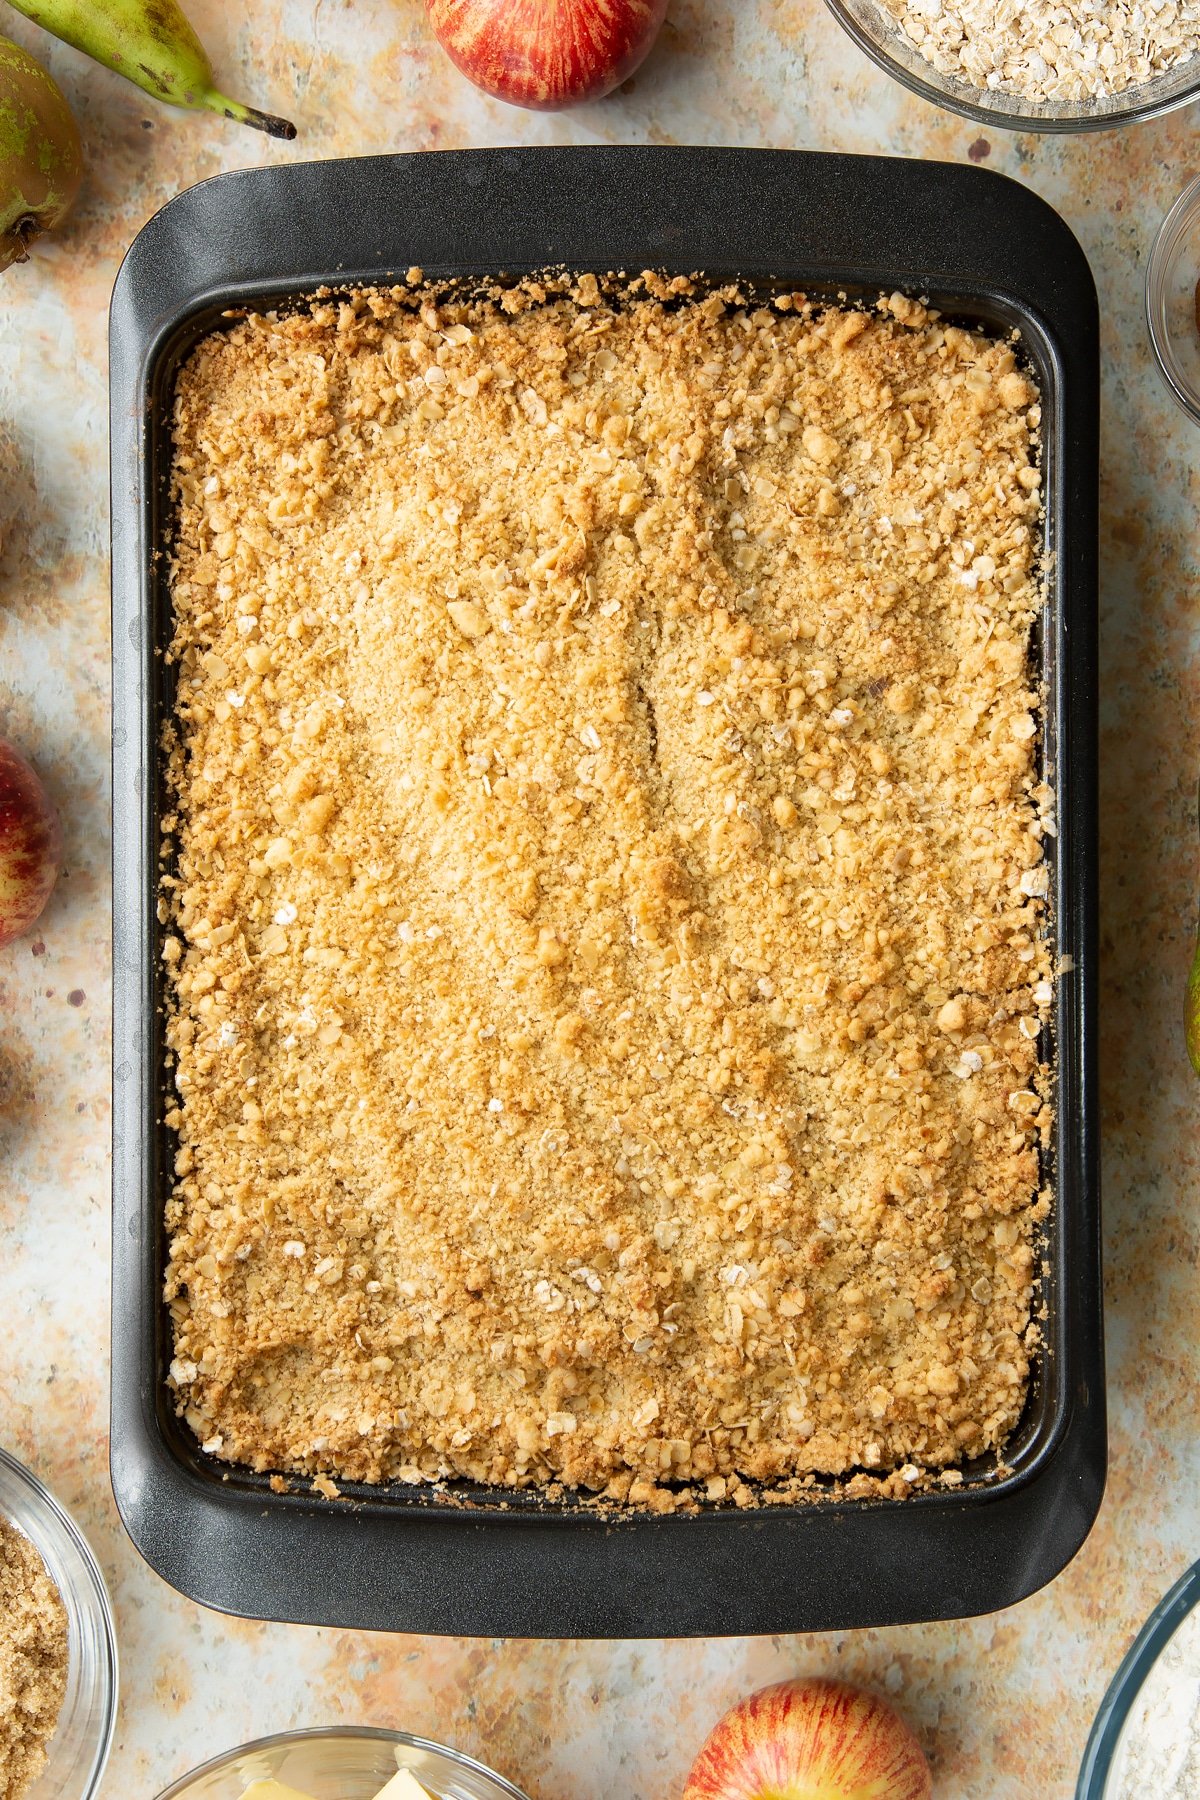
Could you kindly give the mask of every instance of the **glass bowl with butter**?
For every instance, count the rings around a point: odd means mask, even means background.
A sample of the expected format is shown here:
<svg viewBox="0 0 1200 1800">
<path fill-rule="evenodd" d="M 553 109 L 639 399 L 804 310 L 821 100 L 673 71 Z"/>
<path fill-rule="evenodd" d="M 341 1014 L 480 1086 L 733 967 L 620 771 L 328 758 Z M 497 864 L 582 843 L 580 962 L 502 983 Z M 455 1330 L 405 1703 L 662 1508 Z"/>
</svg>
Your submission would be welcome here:
<svg viewBox="0 0 1200 1800">
<path fill-rule="evenodd" d="M 198 1767 L 161 1792 L 157 1800 L 527 1800 L 521 1790 L 480 1763 L 451 1748 L 403 1732 L 372 1728 L 336 1728 L 291 1731 L 257 1740 L 227 1752 Z"/>
</svg>

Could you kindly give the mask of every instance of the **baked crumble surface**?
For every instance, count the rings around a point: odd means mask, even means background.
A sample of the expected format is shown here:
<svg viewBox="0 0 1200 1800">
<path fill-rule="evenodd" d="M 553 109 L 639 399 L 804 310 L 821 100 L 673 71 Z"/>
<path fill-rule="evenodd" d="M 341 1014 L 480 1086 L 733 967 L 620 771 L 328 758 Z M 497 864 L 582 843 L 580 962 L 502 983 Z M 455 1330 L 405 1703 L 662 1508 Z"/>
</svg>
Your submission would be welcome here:
<svg viewBox="0 0 1200 1800">
<path fill-rule="evenodd" d="M 196 347 L 176 400 L 175 704 L 162 904 L 178 1150 L 167 1269 L 177 1403 L 209 1453 L 256 1468 L 353 1478 L 576 1486 L 659 1508 L 840 1474 L 894 1494 L 1005 1442 L 1027 1391 L 1045 1098 L 1036 1037 L 1053 998 L 1043 921 L 1051 793 L 1039 785 L 1028 642 L 1039 603 L 1038 397 L 1009 344 L 955 329 L 899 294 L 873 312 L 760 309 L 647 280 L 616 302 L 586 276 L 574 290 L 437 300 L 423 291 L 319 300 L 301 317 L 251 316 Z"/>
</svg>

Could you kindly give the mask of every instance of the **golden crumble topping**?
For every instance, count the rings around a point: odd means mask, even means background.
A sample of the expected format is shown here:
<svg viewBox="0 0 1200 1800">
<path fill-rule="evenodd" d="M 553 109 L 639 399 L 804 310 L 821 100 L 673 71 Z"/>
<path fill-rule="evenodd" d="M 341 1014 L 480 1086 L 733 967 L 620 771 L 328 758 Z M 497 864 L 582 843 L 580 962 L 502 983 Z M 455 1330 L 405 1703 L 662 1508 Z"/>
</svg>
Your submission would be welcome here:
<svg viewBox="0 0 1200 1800">
<path fill-rule="evenodd" d="M 178 1148 L 167 1275 L 178 1404 L 209 1453 L 261 1469 L 335 1477 L 576 1486 L 654 1507 L 794 1492 L 821 1472 L 897 1494 L 1005 1441 L 1024 1403 L 1047 1106 L 1036 1040 L 1053 998 L 1042 926 L 1051 794 L 1038 784 L 1028 638 L 1038 605 L 1037 396 L 1008 343 L 958 330 L 900 294 L 871 311 L 814 311 L 799 294 L 764 309 L 645 277 L 617 296 L 588 278 L 439 301 L 423 289 L 318 300 L 303 316 L 250 316 L 201 342 L 181 375 L 176 405 L 175 704 L 163 901 Z"/>
</svg>

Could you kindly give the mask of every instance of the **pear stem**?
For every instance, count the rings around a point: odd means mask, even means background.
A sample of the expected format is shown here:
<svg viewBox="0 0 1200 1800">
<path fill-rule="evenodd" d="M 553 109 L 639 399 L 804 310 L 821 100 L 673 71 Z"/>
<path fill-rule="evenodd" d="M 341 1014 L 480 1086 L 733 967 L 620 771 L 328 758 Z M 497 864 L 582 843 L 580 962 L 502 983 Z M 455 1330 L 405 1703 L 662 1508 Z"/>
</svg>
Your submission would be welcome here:
<svg viewBox="0 0 1200 1800">
<path fill-rule="evenodd" d="M 289 141 L 295 139 L 297 132 L 295 125 L 284 118 L 268 114 L 238 101 L 230 99 L 214 89 L 204 94 L 201 102 L 212 111 L 262 131 L 273 137 Z"/>
</svg>

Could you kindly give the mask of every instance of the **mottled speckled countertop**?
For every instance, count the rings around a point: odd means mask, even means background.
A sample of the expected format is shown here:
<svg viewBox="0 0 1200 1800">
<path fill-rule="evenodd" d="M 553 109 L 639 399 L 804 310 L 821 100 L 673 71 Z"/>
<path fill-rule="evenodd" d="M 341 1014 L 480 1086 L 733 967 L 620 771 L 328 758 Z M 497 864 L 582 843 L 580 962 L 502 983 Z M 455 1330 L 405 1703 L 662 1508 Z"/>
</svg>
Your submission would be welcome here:
<svg viewBox="0 0 1200 1800">
<path fill-rule="evenodd" d="M 838 1671 L 899 1694 L 933 1758 L 940 1800 L 1068 1797 L 1091 1718 L 1109 1676 L 1152 1603 L 1200 1551 L 1200 1163 L 1195 1144 L 1197 1089 L 1187 1070 L 1178 1024 L 1198 876 L 1193 796 L 1200 759 L 1200 599 L 1197 584 L 1200 437 L 1167 400 L 1151 363 L 1140 304 L 1143 263 L 1159 216 L 1200 164 L 1194 114 L 1071 141 L 985 133 L 907 96 L 861 58 L 817 0 L 676 0 L 658 52 L 624 94 L 568 117 L 529 117 L 475 96 L 427 38 L 421 0 L 262 0 L 253 8 L 196 0 L 191 12 L 229 89 L 296 117 L 300 140 L 282 147 L 214 119 L 169 113 L 13 17 L 3 27 L 47 57 L 79 115 L 91 169 L 69 228 L 0 283 L 0 440 L 10 432 L 16 451 L 0 453 L 0 725 L 37 759 L 65 815 L 69 868 L 36 936 L 0 953 L 0 1437 L 53 1485 L 87 1530 L 113 1590 L 123 1661 L 122 1711 L 105 1794 L 146 1797 L 213 1750 L 273 1729 L 342 1721 L 396 1725 L 450 1740 L 499 1766 L 538 1800 L 676 1800 L 691 1754 L 722 1707 L 757 1683 L 797 1671 Z M 121 253 L 144 220 L 178 189 L 219 170 L 261 160 L 504 142 L 696 142 L 888 152 L 983 162 L 1033 186 L 1064 213 L 1088 251 L 1101 293 L 1105 359 L 1103 469 L 1103 1081 L 1112 1447 L 1109 1489 L 1098 1526 L 1073 1566 L 1045 1592 L 1009 1611 L 971 1623 L 780 1639 L 652 1643 L 501 1643 L 392 1637 L 231 1622 L 181 1600 L 144 1567 L 118 1523 L 107 1479 L 109 1016 L 106 305 Z"/>
</svg>

